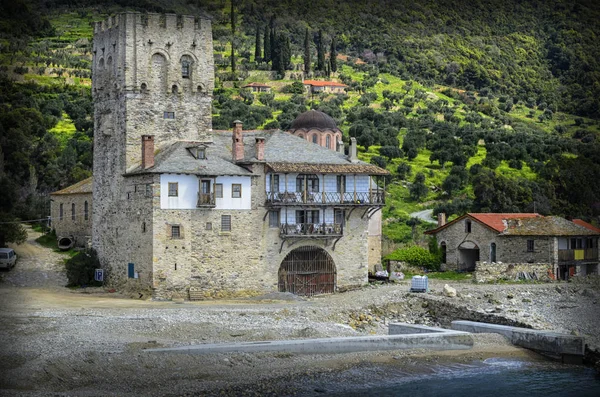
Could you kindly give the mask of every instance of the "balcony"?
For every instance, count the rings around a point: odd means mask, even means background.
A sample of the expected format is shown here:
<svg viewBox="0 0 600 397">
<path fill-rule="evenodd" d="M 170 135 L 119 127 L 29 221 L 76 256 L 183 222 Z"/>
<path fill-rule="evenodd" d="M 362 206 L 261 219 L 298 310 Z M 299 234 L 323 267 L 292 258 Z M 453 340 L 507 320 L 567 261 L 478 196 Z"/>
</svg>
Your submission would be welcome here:
<svg viewBox="0 0 600 397">
<path fill-rule="evenodd" d="M 215 207 L 215 200 L 214 193 L 198 193 L 198 197 L 197 206 L 199 208 L 211 208 Z"/>
<path fill-rule="evenodd" d="M 588 248 L 586 249 L 568 249 L 558 250 L 558 257 L 559 263 L 575 263 L 583 261 L 598 261 L 598 248 Z"/>
<path fill-rule="evenodd" d="M 343 225 L 338 223 L 330 223 L 332 224 L 322 223 L 317 224 L 309 223 L 301 223 L 297 224 L 280 224 L 280 236 L 283 237 L 335 237 L 341 237 L 343 234 Z"/>
<path fill-rule="evenodd" d="M 385 202 L 384 190 L 375 190 L 371 192 L 348 192 L 344 193 L 328 192 L 267 192 L 266 204 L 273 206 L 296 206 L 300 205 L 323 206 L 328 206 L 332 205 L 339 206 L 383 206 Z"/>
</svg>

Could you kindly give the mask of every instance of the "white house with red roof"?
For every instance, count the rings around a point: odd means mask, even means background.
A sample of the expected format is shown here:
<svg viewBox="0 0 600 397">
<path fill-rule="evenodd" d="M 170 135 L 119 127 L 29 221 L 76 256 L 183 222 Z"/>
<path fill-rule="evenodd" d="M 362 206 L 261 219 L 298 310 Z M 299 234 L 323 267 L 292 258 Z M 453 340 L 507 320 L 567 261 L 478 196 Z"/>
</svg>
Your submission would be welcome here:
<svg viewBox="0 0 600 397">
<path fill-rule="evenodd" d="M 438 227 L 425 233 L 436 237 L 443 254 L 444 267 L 449 270 L 470 271 L 478 270 L 481 263 L 492 264 L 496 263 L 500 267 L 523 265 L 527 268 L 527 264 L 548 266 L 555 278 L 564 279 L 576 275 L 598 274 L 599 253 L 598 242 L 600 235 L 600 229 L 582 220 L 571 221 L 557 216 L 545 216 L 535 213 L 468 213 L 446 224 L 443 216 L 439 217 Z"/>
<path fill-rule="evenodd" d="M 305 80 L 304 79 L 303 83 L 305 87 L 308 92 L 313 94 L 320 93 L 331 93 L 340 94 L 345 93 L 345 90 L 348 86 L 342 83 L 331 81 Z"/>
</svg>

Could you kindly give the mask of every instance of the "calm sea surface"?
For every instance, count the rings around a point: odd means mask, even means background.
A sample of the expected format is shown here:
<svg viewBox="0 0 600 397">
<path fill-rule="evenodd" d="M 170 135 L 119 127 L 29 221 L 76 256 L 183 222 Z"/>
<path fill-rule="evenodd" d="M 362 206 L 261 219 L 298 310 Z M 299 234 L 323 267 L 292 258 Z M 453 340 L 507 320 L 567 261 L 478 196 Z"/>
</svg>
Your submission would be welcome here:
<svg viewBox="0 0 600 397">
<path fill-rule="evenodd" d="M 590 368 L 549 363 L 539 363 L 502 359 L 490 359 L 470 365 L 460 365 L 435 368 L 432 374 L 407 376 L 389 369 L 385 370 L 385 379 L 381 378 L 383 374 L 379 372 L 364 385 L 354 384 L 344 391 L 331 392 L 331 388 L 321 395 L 336 396 L 401 396 L 406 397 L 439 396 L 465 397 L 504 396 L 514 397 L 555 396 L 600 397 L 600 379 L 594 370 Z"/>
</svg>

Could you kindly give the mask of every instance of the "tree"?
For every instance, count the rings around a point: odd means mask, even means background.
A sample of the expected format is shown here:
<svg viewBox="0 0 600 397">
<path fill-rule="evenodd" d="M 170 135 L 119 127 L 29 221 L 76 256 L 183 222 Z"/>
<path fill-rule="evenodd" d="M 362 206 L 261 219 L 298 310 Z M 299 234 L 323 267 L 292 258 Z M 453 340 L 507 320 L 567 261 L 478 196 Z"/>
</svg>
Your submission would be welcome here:
<svg viewBox="0 0 600 397">
<path fill-rule="evenodd" d="M 234 8 L 235 4 L 234 0 L 231 0 L 231 27 L 232 31 L 231 46 L 231 66 L 232 72 L 234 75 L 236 71 L 235 52 L 235 34 L 236 28 L 235 24 L 236 24 L 235 10 Z"/>
<path fill-rule="evenodd" d="M 255 43 L 255 53 L 254 58 L 255 56 L 255 62 L 259 62 L 262 56 L 261 45 L 261 41 L 260 28 L 257 24 L 256 30 Z"/>
<path fill-rule="evenodd" d="M 331 72 L 335 73 L 337 70 L 337 56 L 336 45 L 335 36 L 332 37 L 332 38 L 330 50 L 330 68 Z"/>
<path fill-rule="evenodd" d="M 263 60 L 268 63 L 271 59 L 271 47 L 270 34 L 270 30 L 267 25 L 267 27 L 265 27 L 264 36 L 264 56 Z"/>
<path fill-rule="evenodd" d="M 304 47 L 304 73 L 306 74 L 310 73 L 311 67 L 310 47 L 309 36 L 309 32 L 308 27 L 305 32 Z"/>
<path fill-rule="evenodd" d="M 383 156 L 387 157 L 390 162 L 393 158 L 400 158 L 404 155 L 400 148 L 396 146 L 382 146 L 379 151 L 380 155 Z"/>
<path fill-rule="evenodd" d="M 417 201 L 426 196 L 428 192 L 428 188 L 425 184 L 425 175 L 421 172 L 416 174 L 414 181 L 409 190 L 411 199 Z"/>
<path fill-rule="evenodd" d="M 403 162 L 398 165 L 397 170 L 398 178 L 402 180 L 403 180 L 412 173 L 412 169 L 411 165 L 405 162 Z"/>
<path fill-rule="evenodd" d="M 25 242 L 27 238 L 27 232 L 23 226 L 19 223 L 16 218 L 8 214 L 0 213 L 0 247 L 6 247 L 6 243 L 10 243 L 21 244 Z"/>
<path fill-rule="evenodd" d="M 373 164 L 381 168 L 385 169 L 387 165 L 387 163 L 385 159 L 383 157 L 379 156 L 373 156 L 371 159 L 371 164 Z"/>
<path fill-rule="evenodd" d="M 319 30 L 318 36 L 317 51 L 317 65 L 316 69 L 320 71 L 325 71 L 325 54 L 323 38 L 322 30 Z"/>
</svg>

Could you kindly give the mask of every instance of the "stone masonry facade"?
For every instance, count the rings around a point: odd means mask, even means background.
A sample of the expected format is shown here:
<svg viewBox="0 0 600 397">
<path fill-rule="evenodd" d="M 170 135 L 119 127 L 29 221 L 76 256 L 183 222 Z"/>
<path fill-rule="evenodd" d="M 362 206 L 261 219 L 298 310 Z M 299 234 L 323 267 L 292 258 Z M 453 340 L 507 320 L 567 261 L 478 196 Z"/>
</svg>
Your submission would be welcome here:
<svg viewBox="0 0 600 397">
<path fill-rule="evenodd" d="M 86 246 L 92 234 L 92 193 L 76 194 L 52 195 L 51 210 L 52 227 L 55 231 L 56 235 L 59 239 L 63 237 L 73 238 L 75 246 L 82 247 Z"/>
<path fill-rule="evenodd" d="M 228 160 L 244 171 L 239 174 L 251 179 L 251 208 L 230 210 L 198 206 L 179 209 L 166 209 L 161 203 L 161 174 L 153 171 L 155 156 L 178 141 L 211 146 L 214 138 L 211 124 L 211 102 L 214 83 L 212 36 L 210 21 L 187 16 L 147 14 L 128 12 L 110 18 L 94 26 L 93 93 L 95 116 L 92 245 L 97 251 L 109 285 L 127 292 L 150 295 L 158 299 L 186 298 L 191 288 L 205 298 L 219 298 L 276 291 L 278 287 L 278 271 L 284 258 L 294 249 L 305 246 L 320 247 L 334 260 L 336 286 L 355 286 L 367 283 L 369 265 L 379 261 L 381 253 L 381 231 L 369 229 L 369 218 L 363 215 L 364 210 L 347 213 L 342 238 L 282 238 L 279 227 L 269 227 L 266 190 L 267 166 L 264 160 Z M 231 216 L 231 231 L 221 230 L 222 215 Z M 263 158 L 264 152 L 257 150 L 257 157 Z M 198 182 L 207 178 L 198 173 Z"/>
</svg>

